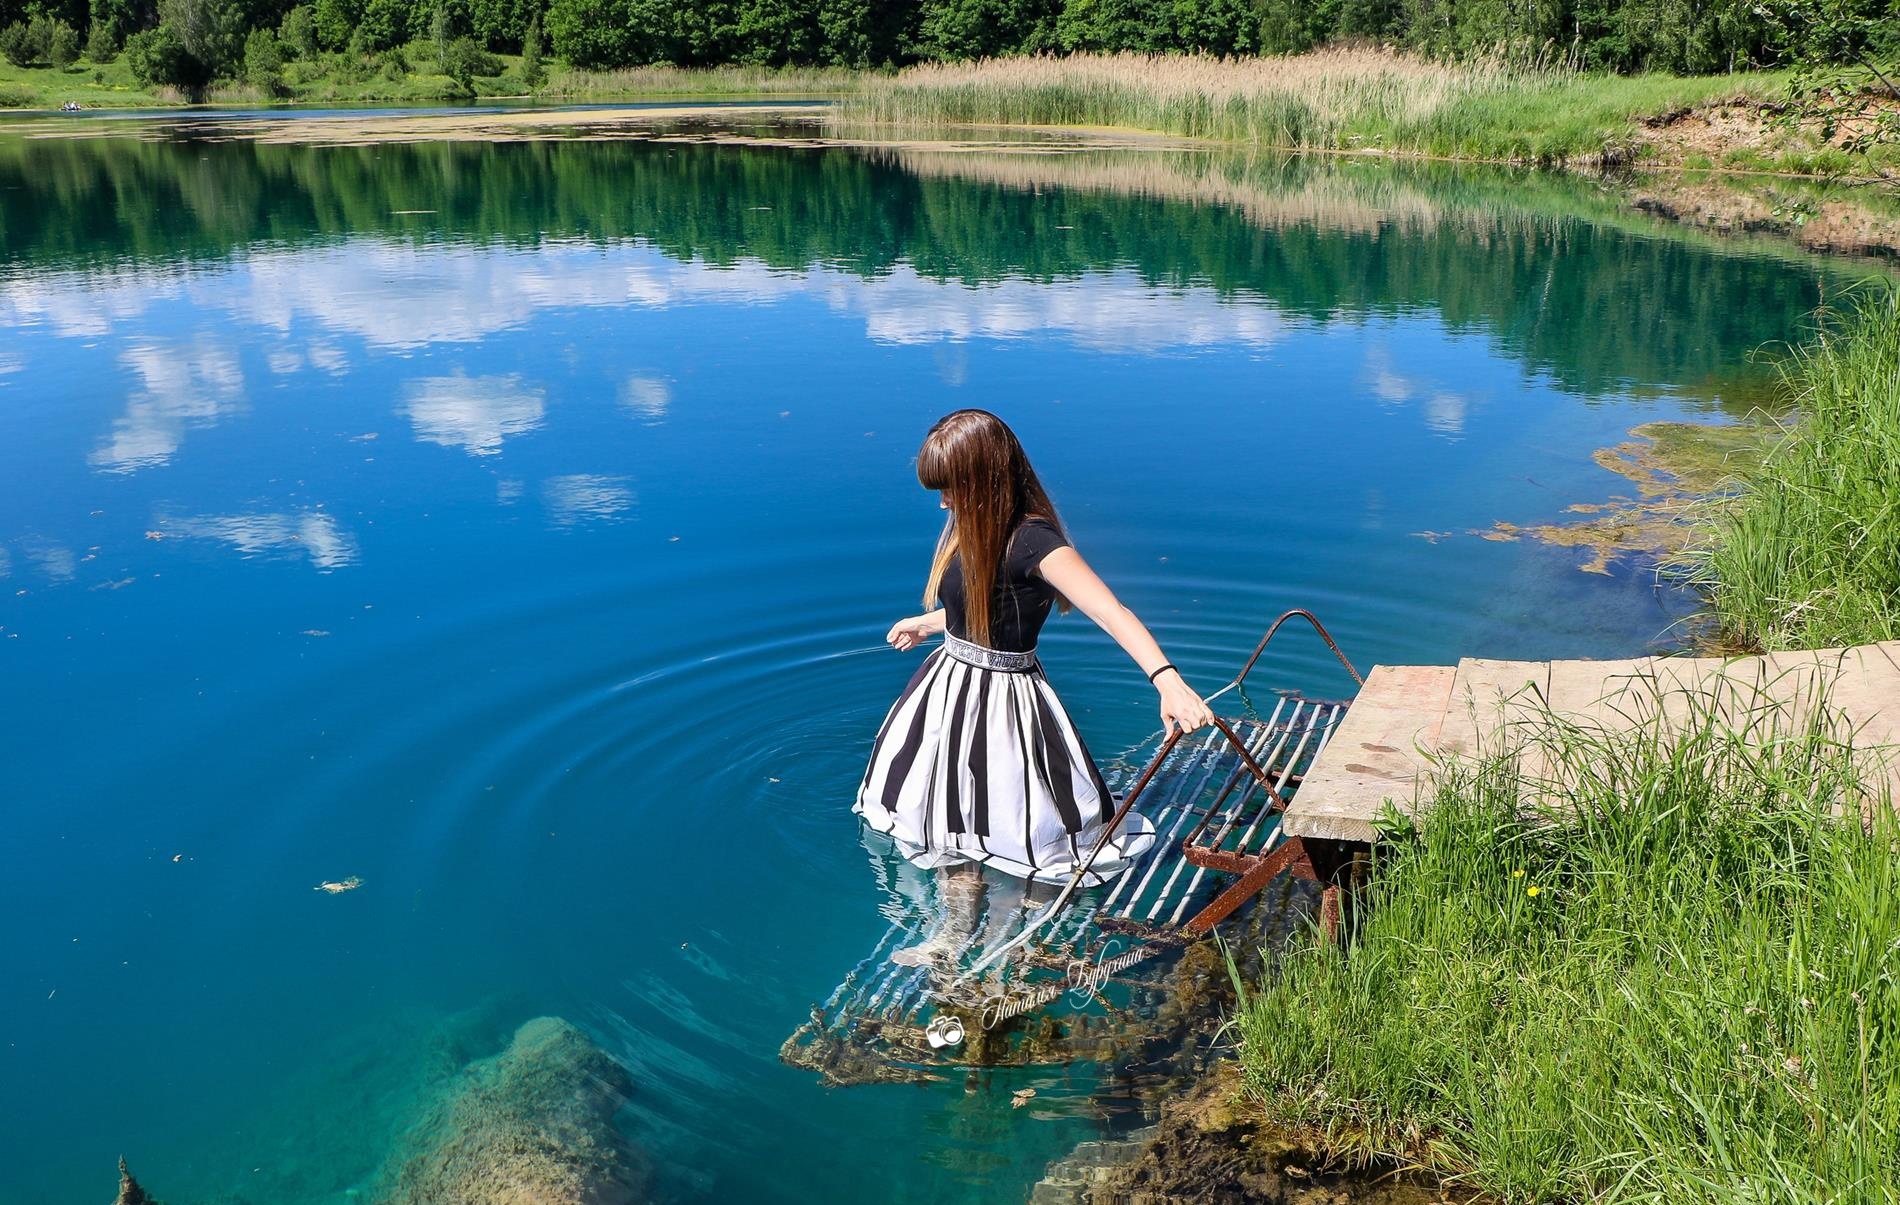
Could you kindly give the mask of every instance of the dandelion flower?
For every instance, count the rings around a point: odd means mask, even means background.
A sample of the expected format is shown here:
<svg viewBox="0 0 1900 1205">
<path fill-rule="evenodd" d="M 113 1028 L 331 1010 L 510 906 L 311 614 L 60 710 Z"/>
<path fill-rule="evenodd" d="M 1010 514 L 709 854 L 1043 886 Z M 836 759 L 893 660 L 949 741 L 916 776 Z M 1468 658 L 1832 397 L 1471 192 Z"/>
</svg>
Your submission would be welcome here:
<svg viewBox="0 0 1900 1205">
<path fill-rule="evenodd" d="M 1535 897 L 1539 895 L 1541 891 L 1540 887 L 1536 885 L 1532 885 L 1526 888 L 1526 894 L 1531 897 Z"/>
</svg>

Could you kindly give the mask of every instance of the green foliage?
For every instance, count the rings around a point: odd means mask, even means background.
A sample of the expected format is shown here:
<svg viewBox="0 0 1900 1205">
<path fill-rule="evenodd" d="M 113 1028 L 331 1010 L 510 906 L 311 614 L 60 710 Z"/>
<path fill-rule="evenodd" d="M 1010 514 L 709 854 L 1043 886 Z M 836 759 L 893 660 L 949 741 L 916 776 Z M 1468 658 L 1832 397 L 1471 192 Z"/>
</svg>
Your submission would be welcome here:
<svg viewBox="0 0 1900 1205">
<path fill-rule="evenodd" d="M 340 51 L 347 47 L 363 12 L 360 0 L 315 0 L 312 16 L 317 42 L 323 50 Z"/>
<path fill-rule="evenodd" d="M 279 39 L 282 49 L 289 57 L 306 60 L 315 58 L 320 49 L 313 10 L 309 5 L 298 5 L 286 13 L 279 27 Z"/>
<path fill-rule="evenodd" d="M 275 94 L 282 90 L 282 72 L 286 62 L 277 38 L 267 27 L 251 30 L 244 44 L 243 60 L 245 76 L 251 83 L 270 94 Z"/>
<path fill-rule="evenodd" d="M 548 35 L 554 51 L 576 67 L 593 68 L 620 66 L 636 61 L 633 48 L 636 44 L 633 32 L 627 25 L 631 15 L 626 0 L 551 0 L 547 16 Z"/>
<path fill-rule="evenodd" d="M 191 93 L 200 90 L 212 79 L 211 67 L 190 52 L 174 27 L 162 23 L 153 29 L 138 33 L 127 39 L 123 53 L 133 78 L 142 85 L 179 87 Z"/>
<path fill-rule="evenodd" d="M 108 20 L 96 18 L 91 23 L 85 49 L 85 57 L 96 65 L 111 62 L 118 54 L 121 45 L 116 26 Z"/>
<path fill-rule="evenodd" d="M 546 74 L 543 62 L 543 40 L 539 15 L 531 19 L 523 35 L 520 66 L 523 82 L 531 90 L 539 87 L 545 80 Z"/>
<path fill-rule="evenodd" d="M 472 92 L 476 78 L 496 76 L 502 72 L 503 64 L 471 38 L 461 37 L 450 42 L 441 64 L 442 72 L 454 80 L 466 91 Z"/>
<path fill-rule="evenodd" d="M 78 35 L 74 29 L 62 21 L 54 23 L 47 42 L 47 58 L 56 67 L 63 68 L 71 66 L 80 56 L 81 49 Z"/>
<path fill-rule="evenodd" d="M 361 49 L 372 52 L 384 50 L 405 43 L 408 39 L 407 23 L 409 14 L 409 0 L 368 0 L 353 35 Z"/>
<path fill-rule="evenodd" d="M 1724 641 L 1738 648 L 1768 650 L 1841 646 L 1900 638 L 1900 425 L 1900 290 L 1888 289 L 1861 297 L 1847 311 L 1826 316 L 1816 342 L 1795 352 L 1784 364 L 1784 385 L 1795 415 L 1785 439 L 1741 485 L 1738 496 L 1715 507 L 1707 545 L 1684 555 L 1682 566 L 1707 597 Z"/>
<path fill-rule="evenodd" d="M 1720 696 L 1652 687 L 1623 701 L 1634 728 L 1611 732 L 1549 716 L 1521 728 L 1523 743 L 1444 770 L 1417 832 L 1381 848 L 1349 950 L 1309 938 L 1280 960 L 1279 973 L 1252 993 L 1238 1021 L 1245 1077 L 1275 1123 L 1320 1136 L 1343 1155 L 1419 1161 L 1493 1201 L 1883 1205 L 1900 1174 L 1900 998 L 1893 954 L 1900 949 L 1900 817 L 1867 787 L 1869 766 L 1846 745 L 1843 723 L 1815 695 L 1781 706 L 1740 686 Z"/>
<path fill-rule="evenodd" d="M 240 67 L 244 30 L 236 0 L 157 0 L 161 25 L 172 29 L 187 55 L 200 64 L 204 82 Z"/>
<path fill-rule="evenodd" d="M 927 57 L 945 60 L 973 59 L 996 56 L 1020 46 L 1040 49 L 1054 44 L 1054 19 L 1059 9 L 1055 3 L 1020 3 L 1015 0 L 925 0 L 921 8 L 916 44 Z"/>
<path fill-rule="evenodd" d="M 24 67 L 31 65 L 39 57 L 28 27 L 24 22 L 16 22 L 0 30 L 0 55 L 15 66 Z"/>
</svg>

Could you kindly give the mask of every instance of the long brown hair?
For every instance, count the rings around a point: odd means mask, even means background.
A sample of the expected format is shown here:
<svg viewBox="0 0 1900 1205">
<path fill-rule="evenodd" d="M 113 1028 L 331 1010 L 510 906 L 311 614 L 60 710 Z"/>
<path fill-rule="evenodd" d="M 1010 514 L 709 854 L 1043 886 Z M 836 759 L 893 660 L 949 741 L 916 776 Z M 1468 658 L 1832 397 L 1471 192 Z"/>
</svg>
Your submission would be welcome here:
<svg viewBox="0 0 1900 1205">
<path fill-rule="evenodd" d="M 927 608 L 938 605 L 942 579 L 952 555 L 961 558 L 967 638 L 979 644 L 988 644 L 991 634 L 993 590 L 1009 538 L 1021 521 L 1034 515 L 1062 530 L 1059 518 L 1017 437 L 999 417 L 980 409 L 961 409 L 943 417 L 929 430 L 917 457 L 917 476 L 924 488 L 944 492 L 950 513 L 939 540 L 922 599 Z M 1070 603 L 1057 594 L 1058 608 L 1067 612 Z"/>
</svg>

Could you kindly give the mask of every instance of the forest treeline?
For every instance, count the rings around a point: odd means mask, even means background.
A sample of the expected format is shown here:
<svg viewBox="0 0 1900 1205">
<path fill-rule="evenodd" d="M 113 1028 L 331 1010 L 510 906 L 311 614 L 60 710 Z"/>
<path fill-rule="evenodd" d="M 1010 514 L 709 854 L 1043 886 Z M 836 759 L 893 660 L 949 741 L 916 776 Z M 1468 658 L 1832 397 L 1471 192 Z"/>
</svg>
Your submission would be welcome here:
<svg viewBox="0 0 1900 1205">
<path fill-rule="evenodd" d="M 1900 0 L 1385 0 L 304 0 L 0 0 L 0 53 L 18 65 L 107 62 L 124 51 L 142 82 L 195 87 L 214 79 L 247 77 L 266 86 L 285 62 L 330 56 L 408 71 L 405 48 L 420 44 L 440 74 L 464 80 L 502 72 L 491 52 L 524 53 L 523 84 L 533 87 L 546 51 L 582 69 L 653 64 L 871 67 L 1016 54 L 1082 51 L 1192 52 L 1227 55 L 1291 53 L 1338 41 L 1380 42 L 1439 57 L 1514 55 L 1602 70 L 1710 73 L 1792 62 L 1886 62 L 1900 55 Z"/>
</svg>

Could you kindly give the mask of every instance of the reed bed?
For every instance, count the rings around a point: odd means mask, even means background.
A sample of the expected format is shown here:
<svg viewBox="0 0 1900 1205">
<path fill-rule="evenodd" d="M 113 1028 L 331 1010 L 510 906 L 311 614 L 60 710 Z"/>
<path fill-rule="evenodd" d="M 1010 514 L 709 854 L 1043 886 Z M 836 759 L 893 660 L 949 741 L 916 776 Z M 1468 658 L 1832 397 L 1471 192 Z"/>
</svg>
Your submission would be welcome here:
<svg viewBox="0 0 1900 1205">
<path fill-rule="evenodd" d="M 702 68 L 682 68 L 664 64 L 611 70 L 569 69 L 555 72 L 535 93 L 540 98 L 584 99 L 588 98 L 619 99 L 653 96 L 800 96 L 829 97 L 855 91 L 866 77 L 864 72 L 845 68 L 775 68 L 732 65 Z"/>
<path fill-rule="evenodd" d="M 1796 711 L 1745 698 L 1668 697 L 1627 731 L 1601 731 L 1545 715 L 1526 744 L 1442 769 L 1428 823 L 1383 846 L 1354 943 L 1344 951 L 1314 939 L 1285 955 L 1276 978 L 1245 998 L 1237 1021 L 1245 1079 L 1276 1120 L 1342 1156 L 1417 1161 L 1496 1201 L 1890 1205 L 1900 1168 L 1900 823 L 1821 698 Z M 1554 801 L 1528 810 L 1523 797 Z"/>
<path fill-rule="evenodd" d="M 1023 125 L 1126 128 L 1292 149 L 1376 149 L 1469 158 L 1546 163 L 1618 160 L 1632 154 L 1635 123 L 1641 116 L 1726 95 L 1767 93 L 1776 76 L 1747 80 L 1587 76 L 1561 69 L 1487 59 L 1451 64 L 1376 49 L 1332 48 L 1295 56 L 1224 58 L 1197 55 L 1083 54 L 918 65 L 887 77 L 870 78 L 839 106 L 843 118 L 899 124 Z"/>
<path fill-rule="evenodd" d="M 1823 315 L 1817 340 L 1792 352 L 1782 365 L 1782 382 L 1791 410 L 1784 437 L 1759 467 L 1738 483 L 1736 496 L 1709 506 L 1706 539 L 1679 558 L 1676 566 L 1705 594 L 1722 644 L 1745 650 L 1831 647 L 1900 638 L 1900 290 L 1882 286 L 1860 295 L 1840 311 Z"/>
</svg>

